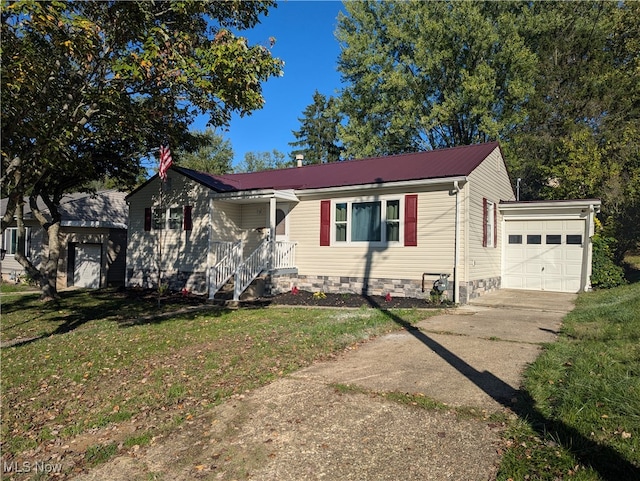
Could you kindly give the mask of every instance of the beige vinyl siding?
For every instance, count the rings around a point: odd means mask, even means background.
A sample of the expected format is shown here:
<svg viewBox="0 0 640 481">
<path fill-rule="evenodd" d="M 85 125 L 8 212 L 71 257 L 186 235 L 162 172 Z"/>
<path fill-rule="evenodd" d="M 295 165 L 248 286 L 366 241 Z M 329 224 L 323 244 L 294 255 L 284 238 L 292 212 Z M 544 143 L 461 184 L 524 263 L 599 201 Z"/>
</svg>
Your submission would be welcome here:
<svg viewBox="0 0 640 481">
<path fill-rule="evenodd" d="M 374 195 L 342 195 L 305 197 L 289 212 L 290 240 L 297 242 L 296 262 L 300 275 L 316 275 L 361 277 L 365 278 L 420 279 L 423 272 L 439 272 L 452 274 L 453 270 L 455 211 L 455 196 L 450 196 L 448 189 L 452 188 L 452 183 L 447 185 L 409 192 L 389 189 L 377 191 Z M 377 246 L 366 243 L 354 243 L 350 245 L 337 245 L 332 237 L 332 245 L 320 247 L 319 242 L 320 218 L 320 200 L 334 200 L 355 199 L 365 201 L 383 198 L 398 198 L 404 207 L 404 195 L 412 193 L 418 195 L 418 247 L 408 247 L 400 245 Z M 401 231 L 405 225 L 401 222 Z"/>
<path fill-rule="evenodd" d="M 209 248 L 209 190 L 185 177 L 170 171 L 169 176 L 171 188 L 162 194 L 162 207 L 182 208 L 187 205 L 192 205 L 192 231 L 186 231 L 182 228 L 174 230 L 168 229 L 144 231 L 145 208 L 160 208 L 160 182 L 157 178 L 129 198 L 129 234 L 127 254 L 127 269 L 136 271 L 141 270 L 156 272 L 159 260 L 163 271 L 170 273 L 178 271 L 190 272 L 205 271 L 207 266 L 207 255 Z"/>
<path fill-rule="evenodd" d="M 270 204 L 268 198 L 264 202 L 245 204 L 242 207 L 242 219 L 241 226 L 244 231 L 243 239 L 244 243 L 244 256 L 246 257 L 254 251 L 263 239 L 268 238 L 269 232 L 269 214 Z"/>
<path fill-rule="evenodd" d="M 470 281 L 481 279 L 495 278 L 501 276 L 501 244 L 502 233 L 501 218 L 498 206 L 500 201 L 514 200 L 514 194 L 504 162 L 498 147 L 468 176 L 468 182 L 465 202 L 468 210 L 468 225 L 465 234 L 466 245 L 464 259 L 467 274 L 465 280 Z M 493 202 L 497 213 L 497 235 L 495 241 L 495 247 L 483 247 L 483 197 Z"/>
</svg>

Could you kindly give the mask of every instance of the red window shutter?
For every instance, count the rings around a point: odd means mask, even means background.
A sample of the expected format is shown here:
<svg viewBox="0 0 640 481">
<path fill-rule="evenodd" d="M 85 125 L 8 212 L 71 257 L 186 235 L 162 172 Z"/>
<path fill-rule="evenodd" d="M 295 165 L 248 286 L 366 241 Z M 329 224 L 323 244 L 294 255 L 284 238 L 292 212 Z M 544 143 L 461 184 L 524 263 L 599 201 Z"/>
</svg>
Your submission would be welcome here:
<svg viewBox="0 0 640 481">
<path fill-rule="evenodd" d="M 192 230 L 192 206 L 185 206 L 184 208 L 183 223 L 183 230 L 188 231 Z"/>
<path fill-rule="evenodd" d="M 320 246 L 330 246 L 331 222 L 331 201 L 327 200 L 322 200 L 320 208 Z"/>
<path fill-rule="evenodd" d="M 483 227 L 482 225 L 483 233 L 483 238 L 482 243 L 483 247 L 487 246 L 487 240 L 488 235 L 487 231 L 488 209 L 488 203 L 486 198 L 483 198 Z"/>
<path fill-rule="evenodd" d="M 151 220 L 152 222 L 151 208 L 145 208 L 144 219 L 144 230 L 146 231 L 150 231 L 151 229 Z"/>
<path fill-rule="evenodd" d="M 494 223 L 493 228 L 494 226 L 493 241 L 493 247 L 497 249 L 497 204 L 494 203 L 493 214 L 494 212 Z"/>
<path fill-rule="evenodd" d="M 417 246 L 417 203 L 418 195 L 405 195 L 405 208 L 404 231 L 404 246 Z"/>
</svg>

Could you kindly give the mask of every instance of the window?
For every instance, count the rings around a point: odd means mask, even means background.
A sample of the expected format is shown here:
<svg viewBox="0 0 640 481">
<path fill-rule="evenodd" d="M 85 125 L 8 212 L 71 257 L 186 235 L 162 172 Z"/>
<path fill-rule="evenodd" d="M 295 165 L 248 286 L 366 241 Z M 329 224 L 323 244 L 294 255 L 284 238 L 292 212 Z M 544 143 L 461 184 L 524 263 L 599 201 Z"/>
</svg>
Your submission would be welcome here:
<svg viewBox="0 0 640 481">
<path fill-rule="evenodd" d="M 176 230 L 184 229 L 185 230 L 192 230 L 192 224 L 191 215 L 192 209 L 191 205 L 186 207 L 156 208 L 145 208 L 145 230 L 148 231 L 152 229 L 157 230 L 165 229 Z"/>
<path fill-rule="evenodd" d="M 375 242 L 379 242 L 382 240 L 381 225 L 381 202 L 361 202 L 351 204 L 351 241 L 356 242 L 360 241 Z"/>
<path fill-rule="evenodd" d="M 347 242 L 347 203 L 336 203 L 335 218 L 335 238 L 336 242 Z"/>
<path fill-rule="evenodd" d="M 161 229 L 165 228 L 166 222 L 166 210 L 164 209 L 154 209 L 153 212 L 153 229 Z"/>
<path fill-rule="evenodd" d="M 177 230 L 181 229 L 182 225 L 182 216 L 183 212 L 182 208 L 170 208 L 169 211 L 168 228 L 172 230 Z"/>
<path fill-rule="evenodd" d="M 8 255 L 15 255 L 17 248 L 17 228 L 10 228 L 6 229 L 4 245 Z"/>
<path fill-rule="evenodd" d="M 386 199 L 373 201 L 354 201 L 338 202 L 334 204 L 333 215 L 333 238 L 336 243 L 374 242 L 379 243 L 400 242 L 400 222 L 401 216 L 399 199 Z"/>
<path fill-rule="evenodd" d="M 522 235 L 509 235 L 508 238 L 508 243 L 511 244 L 522 244 Z"/>
<path fill-rule="evenodd" d="M 18 250 L 18 228 L 6 228 L 3 238 L 3 248 L 6 249 L 6 255 L 15 255 Z M 25 237 L 24 256 L 29 258 L 30 254 L 31 234 L 31 227 L 25 227 Z"/>
<path fill-rule="evenodd" d="M 533 245 L 537 244 L 541 244 L 541 235 L 527 235 L 527 244 L 531 244 Z"/>
<path fill-rule="evenodd" d="M 485 198 L 483 200 L 483 247 L 496 247 L 497 245 L 496 239 L 497 235 L 497 212 L 495 203 Z"/>
<path fill-rule="evenodd" d="M 562 236 L 560 235 L 546 235 L 546 244 L 550 245 L 551 244 L 557 245 L 562 243 L 561 242 Z"/>
<path fill-rule="evenodd" d="M 582 243 L 582 235 L 567 235 L 566 238 L 566 243 L 569 245 L 581 245 Z"/>
<path fill-rule="evenodd" d="M 400 239 L 400 204 L 399 200 L 390 200 L 385 204 L 387 205 L 386 226 L 386 238 L 387 242 L 398 242 Z"/>
</svg>

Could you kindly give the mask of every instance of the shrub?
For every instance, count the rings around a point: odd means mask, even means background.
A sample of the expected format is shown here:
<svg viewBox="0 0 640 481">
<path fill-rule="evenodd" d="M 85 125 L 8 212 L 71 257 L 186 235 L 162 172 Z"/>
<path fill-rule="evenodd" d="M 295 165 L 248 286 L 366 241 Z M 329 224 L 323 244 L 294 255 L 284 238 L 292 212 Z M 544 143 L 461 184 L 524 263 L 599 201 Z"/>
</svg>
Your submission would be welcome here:
<svg viewBox="0 0 640 481">
<path fill-rule="evenodd" d="M 624 273 L 624 269 L 620 266 L 616 265 L 613 259 L 613 246 L 615 239 L 603 236 L 601 232 L 597 232 L 593 237 L 592 274 L 591 279 L 591 283 L 594 288 L 599 288 L 606 289 L 616 287 L 626 283 Z"/>
</svg>

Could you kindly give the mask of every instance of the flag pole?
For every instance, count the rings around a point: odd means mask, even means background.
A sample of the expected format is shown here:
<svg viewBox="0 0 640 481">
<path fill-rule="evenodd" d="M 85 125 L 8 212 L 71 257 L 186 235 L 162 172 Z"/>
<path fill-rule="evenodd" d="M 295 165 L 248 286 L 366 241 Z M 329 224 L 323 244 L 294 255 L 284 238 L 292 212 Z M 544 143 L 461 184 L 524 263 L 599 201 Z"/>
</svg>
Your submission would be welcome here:
<svg viewBox="0 0 640 481">
<path fill-rule="evenodd" d="M 157 293 L 157 305 L 159 308 L 161 304 L 162 276 L 161 272 L 162 262 L 162 241 L 163 225 L 158 231 L 158 270 Z M 164 181 L 159 178 L 159 210 L 160 220 L 162 220 L 163 196 L 163 187 Z M 154 217 L 152 212 L 152 222 Z"/>
<path fill-rule="evenodd" d="M 172 163 L 172 157 L 168 146 L 161 145 L 159 151 L 159 164 L 158 175 L 160 180 L 159 185 L 160 221 L 164 217 L 165 221 L 159 230 L 158 251 L 158 307 L 160 307 L 162 287 L 162 234 L 166 227 L 167 216 L 163 216 L 163 193 L 164 187 L 167 177 L 167 172 Z"/>
</svg>

